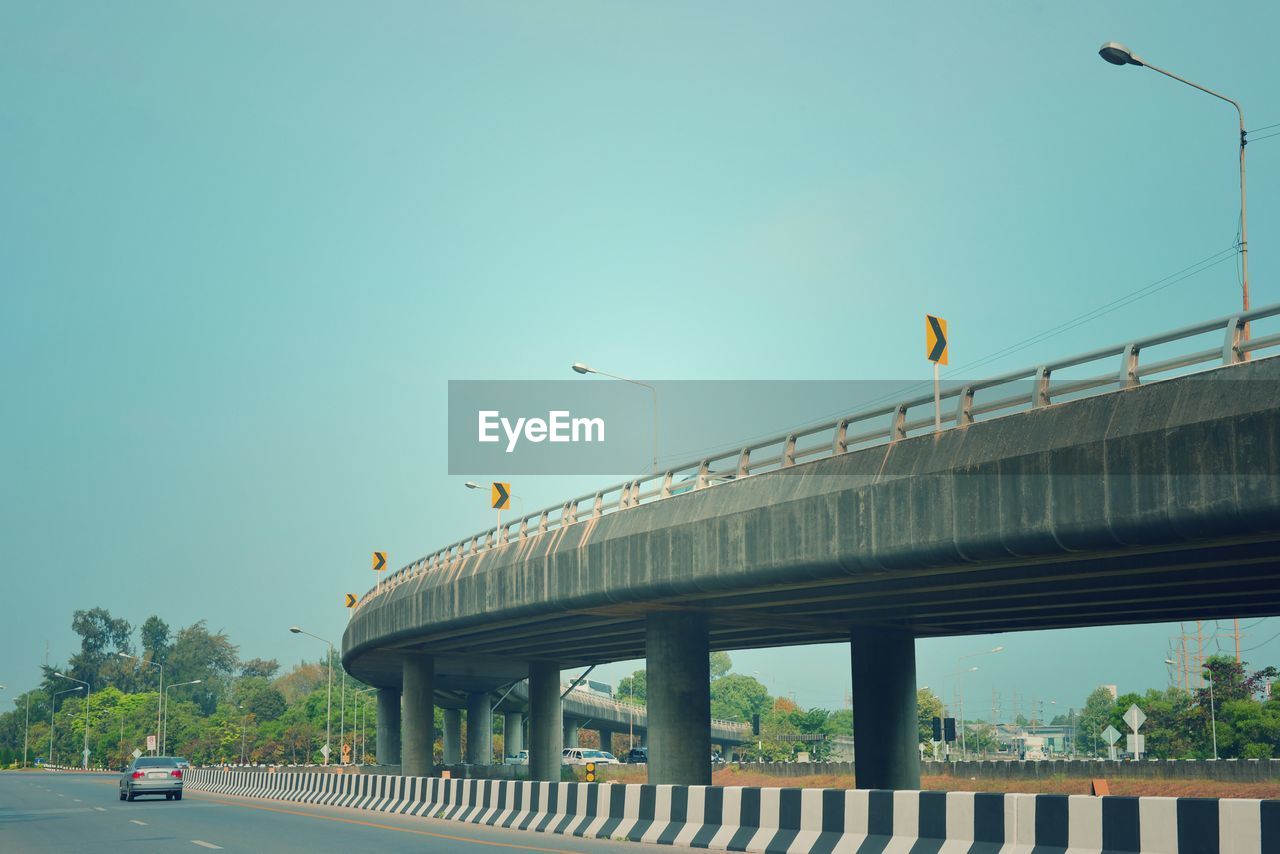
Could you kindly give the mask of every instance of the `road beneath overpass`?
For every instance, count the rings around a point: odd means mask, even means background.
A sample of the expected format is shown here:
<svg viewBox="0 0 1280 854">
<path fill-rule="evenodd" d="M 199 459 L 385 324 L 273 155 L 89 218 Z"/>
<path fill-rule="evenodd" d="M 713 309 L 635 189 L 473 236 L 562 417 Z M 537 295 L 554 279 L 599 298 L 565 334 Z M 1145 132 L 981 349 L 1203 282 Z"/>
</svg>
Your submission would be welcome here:
<svg viewBox="0 0 1280 854">
<path fill-rule="evenodd" d="M 437 689 L 486 693 L 513 679 L 530 678 L 531 758 L 537 779 L 556 779 L 561 740 L 560 669 L 642 657 L 648 658 L 651 783 L 707 783 L 708 650 L 846 641 L 851 648 L 859 787 L 917 788 L 914 639 L 923 637 L 1280 613 L 1280 359 L 1270 358 L 1030 410 L 715 485 L 559 527 L 416 572 L 360 606 L 343 637 L 343 661 L 349 672 L 378 687 L 387 709 L 403 700 L 406 773 L 430 774 L 430 712 Z"/>
<path fill-rule="evenodd" d="M 187 791 L 180 803 L 155 798 L 121 803 L 117 798 L 117 775 L 43 772 L 0 772 L 0 851 L 10 854 L 137 851 L 200 852 L 218 850 L 256 854 L 316 854 L 373 850 L 390 854 L 429 851 L 468 854 L 503 851 L 552 852 L 638 851 L 671 851 L 669 847 L 581 839 L 426 818 Z"/>
</svg>

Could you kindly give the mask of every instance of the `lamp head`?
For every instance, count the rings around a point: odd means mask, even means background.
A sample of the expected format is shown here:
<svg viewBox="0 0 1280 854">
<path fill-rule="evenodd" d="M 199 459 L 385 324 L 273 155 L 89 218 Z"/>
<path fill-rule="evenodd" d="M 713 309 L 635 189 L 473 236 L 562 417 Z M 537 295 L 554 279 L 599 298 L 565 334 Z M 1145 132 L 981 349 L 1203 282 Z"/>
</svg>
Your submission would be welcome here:
<svg viewBox="0 0 1280 854">
<path fill-rule="evenodd" d="M 1117 66 L 1130 65 L 1142 66 L 1143 62 L 1134 55 L 1130 49 L 1116 42 L 1107 42 L 1099 49 L 1099 55 L 1107 62 Z"/>
<path fill-rule="evenodd" d="M 997 653 L 1002 652 L 1004 648 L 1001 644 L 1000 646 L 995 647 L 990 651 L 993 653 Z"/>
<path fill-rule="evenodd" d="M 290 626 L 289 632 L 297 634 L 303 632 L 299 627 L 295 626 Z"/>
<path fill-rule="evenodd" d="M 472 481 L 468 481 L 464 484 L 467 489 L 481 489 L 482 487 L 477 483 Z"/>
<path fill-rule="evenodd" d="M 1176 666 L 1178 664 L 1174 660 L 1167 658 L 1163 661 L 1167 664 L 1172 666 Z"/>
<path fill-rule="evenodd" d="M 594 372 L 592 368 L 582 363 L 575 363 L 571 366 L 572 370 L 580 374 L 586 374 Z"/>
</svg>

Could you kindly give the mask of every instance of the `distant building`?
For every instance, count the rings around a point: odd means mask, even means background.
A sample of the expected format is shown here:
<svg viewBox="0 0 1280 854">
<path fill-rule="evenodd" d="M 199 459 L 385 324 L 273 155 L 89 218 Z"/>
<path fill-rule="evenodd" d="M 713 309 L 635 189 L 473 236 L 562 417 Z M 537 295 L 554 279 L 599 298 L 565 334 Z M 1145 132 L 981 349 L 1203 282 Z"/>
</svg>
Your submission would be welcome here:
<svg viewBox="0 0 1280 854">
<path fill-rule="evenodd" d="M 1114 702 L 1118 697 L 1118 686 L 1113 684 L 1099 686 L 1106 689 L 1110 694 Z"/>
</svg>

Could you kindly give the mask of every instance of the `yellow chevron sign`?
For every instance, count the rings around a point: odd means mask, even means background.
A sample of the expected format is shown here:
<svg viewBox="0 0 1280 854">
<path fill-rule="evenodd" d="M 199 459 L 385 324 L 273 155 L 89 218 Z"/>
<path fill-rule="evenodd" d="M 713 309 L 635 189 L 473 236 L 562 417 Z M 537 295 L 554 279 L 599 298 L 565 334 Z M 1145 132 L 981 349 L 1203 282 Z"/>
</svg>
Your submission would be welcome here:
<svg viewBox="0 0 1280 854">
<path fill-rule="evenodd" d="M 926 356 L 928 360 L 943 365 L 948 365 L 949 359 L 947 333 L 947 323 L 944 319 L 931 315 L 926 314 Z"/>
<path fill-rule="evenodd" d="M 345 593 L 345 607 L 350 608 L 354 608 L 357 603 L 358 599 L 357 595 L 353 593 Z"/>
<path fill-rule="evenodd" d="M 504 482 L 493 482 L 491 486 L 491 504 L 493 509 L 503 510 L 510 508 L 510 483 Z"/>
<path fill-rule="evenodd" d="M 382 571 L 386 569 L 386 552 L 372 552 L 372 569 L 375 571 Z"/>
</svg>

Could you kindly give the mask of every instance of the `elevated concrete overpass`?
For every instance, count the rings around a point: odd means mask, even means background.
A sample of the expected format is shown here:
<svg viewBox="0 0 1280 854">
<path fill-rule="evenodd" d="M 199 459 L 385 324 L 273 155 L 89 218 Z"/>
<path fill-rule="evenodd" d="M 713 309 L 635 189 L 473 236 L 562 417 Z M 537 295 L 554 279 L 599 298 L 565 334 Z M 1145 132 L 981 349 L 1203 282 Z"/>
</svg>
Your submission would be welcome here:
<svg viewBox="0 0 1280 854">
<path fill-rule="evenodd" d="M 451 546 L 400 571 L 390 582 L 362 600 L 343 638 L 343 665 L 361 680 L 387 688 L 388 705 L 403 685 L 406 712 L 421 721 L 437 690 L 491 691 L 504 681 L 529 676 L 534 774 L 550 780 L 560 742 L 560 669 L 641 657 L 649 659 L 650 782 L 708 783 L 708 651 L 838 641 L 851 642 L 859 787 L 917 787 L 914 638 L 961 634 L 1280 613 L 1280 361 L 1255 355 L 1280 343 L 1280 334 L 1243 336 L 1246 321 L 1277 317 L 1277 306 L 947 391 L 950 412 L 941 432 L 918 413 L 932 397 L 914 399 L 694 466 L 694 487 L 678 495 L 672 472 L 585 497 Z M 1139 355 L 1170 343 L 1198 342 L 1216 330 L 1226 343 L 1142 365 Z M 1075 379 L 1069 370 L 1119 356 L 1120 371 Z M 1199 367 L 1211 359 L 1223 366 L 1149 384 L 1143 379 Z"/>
</svg>

